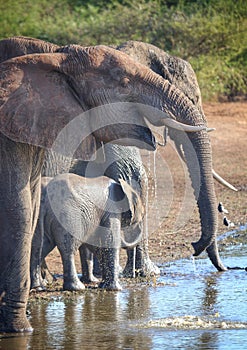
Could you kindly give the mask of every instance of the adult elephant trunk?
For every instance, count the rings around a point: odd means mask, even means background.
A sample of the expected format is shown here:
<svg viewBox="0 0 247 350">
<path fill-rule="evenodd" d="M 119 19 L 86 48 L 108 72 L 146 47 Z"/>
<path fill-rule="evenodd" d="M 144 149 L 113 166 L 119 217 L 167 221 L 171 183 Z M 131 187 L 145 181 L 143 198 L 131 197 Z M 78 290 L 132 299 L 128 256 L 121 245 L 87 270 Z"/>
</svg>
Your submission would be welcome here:
<svg viewBox="0 0 247 350">
<path fill-rule="evenodd" d="M 203 130 L 199 132 L 191 134 L 177 133 L 173 137 L 176 143 L 182 144 L 184 154 L 191 179 L 195 197 L 197 201 L 200 216 L 201 228 L 201 237 L 197 242 L 193 242 L 192 245 L 194 249 L 194 255 L 198 256 L 202 251 L 206 249 L 209 257 L 214 266 L 220 271 L 227 270 L 220 259 L 216 239 L 218 223 L 217 201 L 214 186 L 212 171 L 212 154 L 210 142 L 207 132 Z"/>
<path fill-rule="evenodd" d="M 197 133 L 197 135 L 189 135 L 189 139 L 190 139 L 196 154 L 198 162 L 200 174 L 200 187 L 197 202 L 200 214 L 201 228 L 201 236 L 198 242 L 192 243 L 192 245 L 195 251 L 194 255 L 198 255 L 207 247 L 208 256 L 216 268 L 221 271 L 226 269 L 222 263 L 219 256 L 217 246 L 216 239 L 218 223 L 217 201 L 214 186 L 212 171 L 212 155 L 210 141 L 207 132 L 202 131 Z M 195 190 L 195 181 L 193 171 L 193 166 L 189 160 L 188 165 L 193 187 Z M 186 160 L 188 157 L 186 147 L 184 148 Z"/>
<path fill-rule="evenodd" d="M 212 153 L 210 140 L 206 128 L 205 119 L 204 115 L 197 110 L 190 100 L 187 99 L 184 94 L 177 90 L 172 86 L 164 89 L 166 105 L 164 106 L 164 110 L 171 113 L 175 116 L 177 121 L 187 124 L 197 126 L 205 125 L 205 129 L 194 133 L 187 133 L 170 129 L 170 135 L 177 145 L 182 145 L 193 188 L 199 211 L 201 224 L 201 235 L 200 239 L 192 244 L 195 251 L 194 254 L 196 256 L 206 249 L 209 257 L 213 264 L 219 271 L 226 270 L 219 256 L 216 239 L 218 223 L 217 201 L 214 186 L 212 171 Z M 174 102 L 168 105 L 168 101 Z"/>
</svg>

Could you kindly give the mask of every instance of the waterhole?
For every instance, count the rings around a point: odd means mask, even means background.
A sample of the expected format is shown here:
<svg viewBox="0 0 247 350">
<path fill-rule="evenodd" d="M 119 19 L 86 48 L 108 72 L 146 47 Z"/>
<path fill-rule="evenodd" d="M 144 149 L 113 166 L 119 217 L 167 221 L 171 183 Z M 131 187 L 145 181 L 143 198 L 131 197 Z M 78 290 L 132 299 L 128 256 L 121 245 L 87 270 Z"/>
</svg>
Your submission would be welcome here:
<svg viewBox="0 0 247 350">
<path fill-rule="evenodd" d="M 206 256 L 201 257 L 195 260 L 187 259 L 177 261 L 160 266 L 162 274 L 159 278 L 144 282 L 135 282 L 131 281 L 124 283 L 122 292 L 105 292 L 96 290 L 87 290 L 79 295 L 71 294 L 70 298 L 64 298 L 63 293 L 55 298 L 29 303 L 28 310 L 29 318 L 34 330 L 32 335 L 12 335 L 0 334 L 0 350 L 19 350 L 66 349 L 70 350 L 89 349 L 141 349 L 145 350 L 172 349 L 246 349 L 247 329 L 247 272 L 243 269 L 234 269 L 222 273 L 216 272 Z M 243 267 L 247 266 L 247 244 L 241 243 L 227 246 L 221 254 L 225 265 L 230 266 Z"/>
</svg>

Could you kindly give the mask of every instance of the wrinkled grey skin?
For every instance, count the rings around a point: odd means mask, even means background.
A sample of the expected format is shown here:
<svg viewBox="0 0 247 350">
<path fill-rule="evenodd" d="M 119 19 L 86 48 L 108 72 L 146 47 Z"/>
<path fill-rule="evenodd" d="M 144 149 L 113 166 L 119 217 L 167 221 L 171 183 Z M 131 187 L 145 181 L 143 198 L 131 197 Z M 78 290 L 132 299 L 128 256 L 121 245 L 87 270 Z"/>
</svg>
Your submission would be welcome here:
<svg viewBox="0 0 247 350">
<path fill-rule="evenodd" d="M 205 122 L 201 114 L 183 94 L 172 85 L 144 66 L 138 64 L 126 55 L 104 46 L 85 48 L 78 46 L 72 46 L 62 49 L 57 53 L 25 55 L 27 51 L 23 50 L 25 56 L 15 57 L 15 45 L 20 56 L 20 41 L 25 42 L 24 46 L 33 47 L 33 39 L 17 38 L 4 41 L 5 54 L 2 58 L 2 42 L 0 42 L 0 121 L 0 160 L 1 166 L 0 191 L 1 195 L 0 218 L 1 225 L 0 236 L 0 254 L 1 273 L 0 278 L 0 331 L 15 332 L 33 331 L 26 316 L 26 308 L 30 285 L 30 265 L 31 242 L 39 210 L 40 190 L 40 176 L 43 159 L 43 149 L 51 147 L 58 133 L 77 116 L 94 107 L 119 102 L 132 101 L 164 111 L 165 115 L 147 115 L 149 122 L 156 125 L 163 124 L 164 116 L 182 119 L 188 124 L 205 127 Z M 137 145 L 151 150 L 155 149 L 155 141 L 153 135 L 143 119 L 143 113 L 135 106 L 131 114 L 124 113 L 128 125 L 118 124 L 93 131 L 83 142 L 80 150 L 84 155 L 93 154 L 93 148 L 97 142 L 109 142 L 121 139 L 127 139 L 127 145 Z M 195 247 L 197 255 L 214 240 L 215 231 L 208 230 Z M 117 122 L 112 114 L 105 114 L 104 125 Z M 96 121 L 87 120 L 86 129 L 90 131 Z M 46 51 L 48 44 L 40 41 L 40 52 Z M 208 139 L 206 131 L 196 133 L 200 137 Z M 206 151 L 211 162 L 211 150 L 209 145 Z M 8 56 L 8 46 L 13 59 L 5 61 Z M 201 154 L 201 146 L 197 153 Z M 136 123 L 132 124 L 135 117 Z"/>
<path fill-rule="evenodd" d="M 73 291 L 82 290 L 86 287 L 78 278 L 75 267 L 74 256 L 78 249 L 83 245 L 96 255 L 100 263 L 102 274 L 102 280 L 98 287 L 110 290 L 120 290 L 121 286 L 118 280 L 119 252 L 121 245 L 121 228 L 131 226 L 132 234 L 130 244 L 136 244 L 141 237 L 141 229 L 140 224 L 144 211 L 139 195 L 124 181 L 120 180 L 120 185 L 108 177 L 86 178 L 73 174 L 62 174 L 52 178 L 42 178 L 42 189 L 40 213 L 32 244 L 31 265 L 31 288 L 42 287 L 41 273 L 40 269 L 42 261 L 56 245 L 62 257 L 64 282 L 63 289 Z M 84 259 L 89 258 L 85 255 Z"/>
<path fill-rule="evenodd" d="M 178 88 L 190 99 L 200 112 L 205 123 L 206 122 L 201 103 L 201 95 L 196 76 L 190 64 L 182 59 L 172 56 L 152 45 L 135 41 L 128 41 L 115 48 L 129 55 L 138 62 L 147 66 L 155 72 L 170 82 Z M 208 192 L 206 196 L 199 196 L 197 201 L 201 219 L 202 234 L 206 236 L 211 229 L 216 233 L 217 225 L 217 211 L 213 206 L 213 199 L 215 198 L 214 189 L 209 180 L 204 169 L 203 171 L 200 163 L 200 171 L 202 175 L 202 180 L 208 178 L 202 184 L 207 182 Z M 149 274 L 157 272 L 156 268 L 150 261 L 148 254 L 147 240 L 140 250 L 137 249 L 136 259 L 136 266 L 138 266 L 140 271 L 145 271 Z M 219 256 L 216 240 L 206 249 L 210 259 L 217 269 L 221 271 L 226 269 L 222 263 Z M 39 40 L 35 40 L 31 46 L 24 43 L 18 47 L 18 55 L 20 55 L 22 49 L 26 52 L 39 52 Z M 169 135 L 174 141 L 177 148 L 181 150 L 183 135 L 170 129 Z M 42 48 L 48 52 L 54 50 L 60 50 L 57 46 L 49 43 L 45 43 Z M 189 156 L 187 155 L 188 166 L 191 176 L 194 189 L 196 185 L 192 175 L 194 164 L 189 165 Z M 133 265 L 131 261 L 133 253 L 129 251 L 128 258 L 128 266 Z M 205 221 L 206 213 L 208 207 L 210 214 Z M 109 176 L 116 179 L 113 173 Z M 203 160 L 199 159 L 200 162 L 206 162 Z M 10 55 L 14 56 L 13 51 Z M 193 244 L 194 248 L 198 245 Z M 201 192 L 205 192 L 203 189 Z"/>
<path fill-rule="evenodd" d="M 202 181 L 198 204 L 201 216 L 202 232 L 200 239 L 193 246 L 197 255 L 207 248 L 211 259 L 217 268 L 221 269 L 215 247 L 215 238 L 217 230 L 216 203 L 212 175 L 212 157 L 209 137 L 205 129 L 205 119 L 202 114 L 185 95 L 172 84 L 145 67 L 133 61 L 129 57 L 104 46 L 84 49 L 78 46 L 71 46 L 55 54 L 40 54 L 17 57 L 13 54 L 16 45 L 20 56 L 18 41 L 25 41 L 25 46 L 32 47 L 32 39 L 17 38 L 4 43 L 7 56 L 1 57 L 2 42 L 0 42 L 0 76 L 0 124 L 1 140 L 0 157 L 2 170 L 0 182 L 1 203 L 0 212 L 1 229 L 0 234 L 0 241 L 6 243 L 0 245 L 0 264 L 3 268 L 0 277 L 0 331 L 31 331 L 32 329 L 26 317 L 26 307 L 30 284 L 29 268 L 31 241 L 39 208 L 40 188 L 39 184 L 41 167 L 43 162 L 42 148 L 50 147 L 53 143 L 55 135 L 77 115 L 93 107 L 114 102 L 133 101 L 162 110 L 165 115 L 193 126 L 202 126 L 205 130 L 188 135 L 199 160 Z M 84 154 L 88 154 L 88 146 L 91 154 L 95 142 L 107 142 L 128 137 L 129 145 L 141 147 L 140 142 L 145 140 L 147 149 L 152 150 L 155 143 L 149 128 L 137 125 L 143 122 L 143 115 L 139 108 L 132 111 L 138 124 L 128 124 L 128 129 L 118 124 L 114 127 L 94 131 L 83 143 L 81 150 Z M 164 118 L 150 113 L 147 117 L 149 122 L 157 126 L 163 125 Z M 46 51 L 47 43 L 40 41 L 41 52 Z M 12 60 L 4 61 L 8 57 L 8 43 L 10 48 Z M 53 111 L 51 103 L 60 98 L 55 104 L 57 109 Z M 185 149 L 185 156 L 190 164 L 189 153 Z M 193 165 L 188 164 L 192 178 Z M 130 122 L 128 112 L 125 121 Z M 22 93 L 18 94 L 20 86 Z M 104 116 L 110 119 L 110 114 Z M 46 70 L 50 74 L 43 74 Z M 33 87 L 37 92 L 33 94 Z M 87 90 L 85 95 L 85 85 Z"/>
<path fill-rule="evenodd" d="M 173 84 L 187 96 L 198 109 L 205 120 L 201 102 L 201 94 L 194 70 L 188 62 L 180 58 L 168 54 L 162 50 L 150 44 L 134 41 L 129 41 L 116 47 L 116 49 L 122 51 L 130 56 L 137 61 L 149 67 L 155 72 Z M 103 165 L 95 167 L 100 174 L 108 176 L 116 181 L 118 177 L 127 177 L 130 184 L 132 176 L 134 178 L 144 176 L 145 177 L 140 160 L 140 153 L 137 149 L 129 147 L 126 150 L 124 146 L 118 148 L 114 146 L 112 152 L 106 152 Z M 203 186 L 201 192 L 207 192 L 207 194 L 199 196 L 197 200 L 201 218 L 202 231 L 214 230 L 216 233 L 217 223 L 217 208 L 214 190 L 214 185 L 212 184 L 211 175 L 207 174 L 208 171 L 200 164 L 203 185 L 208 191 L 204 191 Z M 151 262 L 148 252 L 148 239 L 143 239 L 142 244 L 137 246 L 135 265 L 133 262 L 133 249 L 127 249 L 128 259 L 123 275 L 130 277 L 133 273 L 133 264 L 140 275 L 150 275 L 159 273 L 159 269 Z M 216 268 L 221 271 L 226 269 L 220 259 L 216 240 L 206 249 L 210 259 Z M 183 143 L 183 134 L 169 130 L 169 135 L 175 143 L 176 147 L 180 150 Z M 196 189 L 196 179 L 193 181 L 194 164 L 189 162 L 189 155 L 187 155 L 187 163 L 192 179 L 192 184 Z M 87 164 L 82 162 L 80 166 L 78 164 L 76 169 L 70 171 L 84 175 Z M 110 163 L 114 162 L 115 166 L 110 167 L 106 172 L 102 172 L 102 167 L 105 167 L 105 163 Z M 209 216 L 206 220 L 207 212 L 209 208 Z M 205 161 L 199 158 L 200 163 Z M 114 161 L 114 153 L 116 156 L 116 161 Z M 144 179 L 141 184 L 142 187 L 145 181 Z M 133 152 L 133 157 L 128 156 Z M 145 233 L 143 237 L 148 237 Z M 131 175 L 129 170 L 131 168 Z"/>
<path fill-rule="evenodd" d="M 92 177 L 104 175 L 118 182 L 121 179 L 125 180 L 140 196 L 143 206 L 146 207 L 148 184 L 147 174 L 142 162 L 140 152 L 136 147 L 116 145 L 109 143 L 104 145 L 104 148 L 98 151 L 97 158 L 94 162 L 89 162 L 76 160 L 71 163 L 69 159 L 53 152 L 46 152 L 45 160 L 42 172 L 43 176 L 54 176 L 68 171 L 85 177 Z M 159 268 L 150 260 L 148 252 L 148 233 L 144 231 L 141 244 L 136 245 L 136 260 L 133 267 L 133 249 L 126 248 L 128 257 L 126 265 L 122 273 L 123 277 L 143 276 L 159 274 Z M 95 278 L 91 272 L 83 278 L 83 282 L 93 282 Z M 83 262 L 82 274 L 86 269 L 92 271 Z M 88 257 L 87 261 L 91 266 L 93 262 Z M 143 232 L 147 226 L 142 222 Z M 85 250 L 82 255 L 85 256 Z M 128 230 L 131 228 L 124 228 Z"/>
<path fill-rule="evenodd" d="M 201 102 L 201 94 L 199 86 L 197 80 L 196 75 L 190 63 L 178 57 L 170 55 L 164 51 L 155 46 L 150 44 L 137 41 L 128 41 L 123 43 L 116 47 L 116 49 L 123 52 L 127 54 L 140 63 L 148 67 L 158 74 L 172 83 L 180 89 L 193 103 L 198 109 L 202 115 L 204 115 Z"/>
<path fill-rule="evenodd" d="M 129 41 L 118 46 L 116 49 L 128 54 L 138 62 L 147 66 L 162 77 L 170 82 L 183 92 L 192 102 L 200 112 L 200 113 L 206 124 L 206 119 L 203 111 L 201 99 L 201 94 L 194 70 L 188 62 L 168 54 L 162 50 L 152 45 L 135 41 Z M 190 134 L 189 137 L 197 154 L 200 169 L 201 183 L 201 187 L 199 195 L 196 199 L 200 215 L 201 223 L 202 236 L 207 236 L 209 232 L 214 232 L 214 238 L 206 250 L 210 259 L 213 264 L 219 271 L 223 271 L 227 269 L 221 261 L 218 251 L 216 238 L 218 223 L 217 203 L 212 175 L 212 166 L 210 158 L 210 153 L 206 145 L 209 141 L 207 137 L 203 137 L 201 140 L 195 135 Z M 169 135 L 174 142 L 178 150 L 183 149 L 194 190 L 197 188 L 196 177 L 194 173 L 194 165 L 191 159 L 190 152 L 185 146 L 186 142 L 183 142 L 184 137 L 181 133 L 169 129 Z M 198 247 L 197 243 L 191 243 L 197 252 Z M 204 148 L 204 152 L 201 152 L 200 148 Z M 197 256 L 199 252 L 194 254 Z"/>
<path fill-rule="evenodd" d="M 201 94 L 194 70 L 188 62 L 168 54 L 162 50 L 150 44 L 134 41 L 128 41 L 115 48 L 129 55 L 138 62 L 147 66 L 155 72 L 173 84 L 185 94 L 199 110 L 205 122 L 206 120 L 203 111 L 201 100 Z M 206 157 L 198 157 L 201 176 L 201 194 L 196 198 L 200 214 L 201 222 L 202 232 L 214 231 L 216 236 L 217 224 L 217 203 L 212 178 L 209 172 L 209 168 L 204 165 L 206 162 Z M 154 264 L 149 260 L 147 238 L 137 248 L 135 266 L 143 275 L 157 273 L 158 271 Z M 227 270 L 220 259 L 217 244 L 216 237 L 207 249 L 208 256 L 216 268 L 220 271 Z M 194 189 L 197 187 L 194 171 L 194 164 L 190 160 L 189 150 L 184 147 L 183 150 L 187 159 L 187 164 Z M 186 141 L 183 142 L 183 135 L 176 131 L 169 129 L 169 135 L 174 142 L 179 151 L 181 146 L 185 146 Z M 120 172 L 124 177 L 124 167 L 116 161 L 114 169 L 112 167 L 104 174 L 116 180 Z M 128 261 L 124 271 L 126 276 L 131 276 L 133 269 L 133 249 L 128 250 Z M 132 174 L 133 178 L 138 174 L 139 160 L 139 150 L 133 150 L 136 155 L 136 165 L 134 165 L 134 161 L 129 158 L 130 166 L 133 166 Z M 117 151 L 121 153 L 119 158 L 125 159 L 128 152 L 123 146 Z M 112 161 L 112 156 L 108 158 Z M 106 162 L 108 160 L 106 155 Z"/>
<path fill-rule="evenodd" d="M 129 146 L 122 146 L 111 144 L 106 144 L 104 147 L 104 154 L 99 156 L 97 160 L 92 164 L 76 160 L 69 171 L 84 176 L 92 176 L 95 174 L 102 174 L 113 179 L 117 182 L 121 179 L 125 180 L 140 196 L 143 206 L 146 208 L 148 185 L 148 180 L 145 168 L 144 168 L 139 149 Z M 143 234 L 141 243 L 136 246 L 136 257 L 135 264 L 133 264 L 133 249 L 127 249 L 127 262 L 122 274 L 125 277 L 143 276 L 159 274 L 159 268 L 150 260 L 148 252 L 148 233 L 145 232 L 146 226 L 143 220 L 142 225 Z M 145 215 L 144 220 L 147 219 Z M 132 228 L 125 228 L 128 230 Z"/>
</svg>

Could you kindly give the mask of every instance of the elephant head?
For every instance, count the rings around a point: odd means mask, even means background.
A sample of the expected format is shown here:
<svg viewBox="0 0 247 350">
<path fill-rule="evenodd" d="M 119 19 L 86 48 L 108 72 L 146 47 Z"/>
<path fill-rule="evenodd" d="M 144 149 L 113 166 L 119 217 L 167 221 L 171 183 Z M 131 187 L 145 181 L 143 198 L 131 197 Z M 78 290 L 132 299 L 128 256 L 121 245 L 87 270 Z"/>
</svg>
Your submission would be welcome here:
<svg viewBox="0 0 247 350">
<path fill-rule="evenodd" d="M 116 239 L 116 241 L 108 241 L 108 227 L 104 227 L 104 219 L 94 233 L 88 236 L 85 241 L 88 244 L 98 247 L 107 247 L 112 248 L 114 244 L 118 244 L 115 248 L 125 247 L 123 248 L 130 248 L 136 246 L 142 237 L 142 222 L 145 211 L 144 204 L 139 194 L 125 180 L 121 179 L 117 182 L 104 176 L 95 178 L 80 177 L 84 183 L 82 189 L 82 193 L 87 185 L 87 184 L 99 187 L 99 184 L 102 183 L 102 188 L 105 187 L 104 183 L 109 183 L 106 203 L 105 206 L 101 204 L 101 199 L 99 199 L 99 191 L 92 193 L 90 199 L 100 208 L 104 208 L 107 217 L 118 217 L 119 221 L 121 224 L 120 240 Z M 105 192 L 103 189 L 101 197 L 103 197 Z M 68 227 L 73 227 L 70 223 Z M 103 240 L 105 236 L 106 241 Z M 97 178 L 97 185 L 96 186 L 96 180 Z M 116 235 L 115 231 L 114 235 Z"/>
<path fill-rule="evenodd" d="M 212 155 L 210 142 L 208 134 L 204 131 L 193 134 L 186 134 L 170 129 L 169 134 L 173 140 L 180 154 L 184 154 L 192 182 L 199 210 L 201 223 L 201 237 L 199 241 L 192 244 L 195 251 L 194 255 L 198 255 L 207 247 L 207 251 L 210 259 L 216 268 L 221 271 L 226 269 L 220 259 L 216 241 L 218 215 L 217 210 L 217 205 L 212 173 L 216 178 L 212 165 Z M 158 48 L 152 45 L 134 41 L 129 41 L 117 47 L 117 49 L 128 54 L 137 61 L 147 66 L 185 94 L 199 112 L 195 117 L 188 112 L 184 112 L 180 116 L 175 112 L 173 113 L 177 120 L 183 123 L 198 125 L 206 122 L 201 102 L 201 94 L 194 70 L 188 62 L 176 57 L 170 55 Z M 189 114 L 191 117 L 189 122 L 187 118 Z M 195 153 L 192 157 L 192 147 Z M 195 155 L 198 163 L 195 164 Z M 199 173 L 194 169 L 198 167 Z M 170 107 L 172 110 L 175 105 Z M 178 96 L 176 101 L 180 100 Z M 200 179 L 198 184 L 198 175 Z M 228 187 L 232 185 L 227 183 Z M 219 181 L 222 182 L 222 177 Z"/>
<path fill-rule="evenodd" d="M 84 142 L 81 147 L 85 153 L 93 154 L 97 140 L 105 142 L 114 141 L 124 144 L 139 145 L 137 140 L 144 142 L 143 148 L 155 149 L 155 139 L 140 114 L 137 104 L 132 101 L 152 106 L 161 110 L 165 104 L 161 101 L 168 98 L 170 102 L 166 104 L 168 111 L 179 94 L 171 95 L 174 88 L 171 84 L 163 81 L 144 66 L 139 66 L 126 55 L 109 48 L 103 46 L 84 48 L 77 46 L 71 46 L 55 53 L 28 55 L 11 59 L 1 64 L 1 78 L 2 86 L 0 116 L 0 129 L 6 136 L 15 141 L 32 144 L 42 147 L 48 148 L 52 146 L 60 131 L 76 117 L 93 108 L 105 105 L 105 114 L 102 107 L 92 113 L 85 113 L 83 117 Z M 166 123 L 166 114 L 157 118 L 162 119 L 162 123 Z M 205 124 L 200 124 L 199 129 L 205 128 Z M 182 108 L 177 104 L 177 113 Z M 119 123 L 120 115 L 124 116 Z M 191 104 L 188 99 L 187 103 Z M 48 126 L 52 124 L 52 128 Z"/>
</svg>

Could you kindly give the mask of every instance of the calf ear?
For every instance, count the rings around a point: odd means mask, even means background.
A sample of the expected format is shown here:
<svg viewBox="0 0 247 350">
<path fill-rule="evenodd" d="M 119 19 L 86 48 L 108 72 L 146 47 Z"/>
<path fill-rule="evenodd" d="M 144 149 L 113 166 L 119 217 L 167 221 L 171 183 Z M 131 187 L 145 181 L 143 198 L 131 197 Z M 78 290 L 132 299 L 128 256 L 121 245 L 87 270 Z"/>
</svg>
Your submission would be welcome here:
<svg viewBox="0 0 247 350">
<path fill-rule="evenodd" d="M 90 132 L 89 115 L 86 121 L 88 113 L 85 113 L 85 120 L 79 117 L 85 110 L 79 102 L 71 88 L 66 75 L 59 72 L 59 67 L 66 58 L 66 54 L 62 53 L 52 53 L 48 54 L 36 54 L 17 57 L 4 62 L 0 66 L 0 131 L 9 138 L 17 142 L 27 143 L 45 148 L 52 148 L 59 135 L 62 135 L 60 145 L 64 142 L 73 145 L 75 136 L 69 130 L 76 131 L 79 140 L 78 145 L 83 140 L 79 148 L 76 144 L 76 148 L 72 151 L 76 151 L 79 158 L 89 160 L 96 149 L 94 136 Z M 72 120 L 75 125 L 70 129 Z"/>
<path fill-rule="evenodd" d="M 138 223 L 142 220 L 144 213 L 144 208 L 140 197 L 136 191 L 125 181 L 121 179 L 119 179 L 120 184 L 124 193 L 125 194 L 128 201 L 129 209 L 131 214 L 131 218 L 130 225 Z"/>
</svg>

